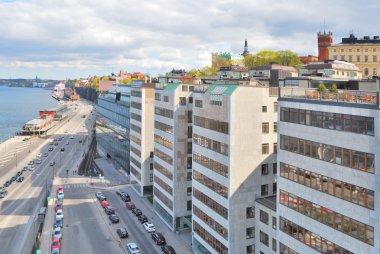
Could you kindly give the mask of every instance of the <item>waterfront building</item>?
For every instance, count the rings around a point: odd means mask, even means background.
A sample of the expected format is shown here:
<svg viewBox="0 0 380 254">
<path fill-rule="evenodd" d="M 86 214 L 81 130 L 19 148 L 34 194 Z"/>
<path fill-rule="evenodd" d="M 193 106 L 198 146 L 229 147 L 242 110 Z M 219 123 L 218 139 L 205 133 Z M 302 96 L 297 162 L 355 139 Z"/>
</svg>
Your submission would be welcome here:
<svg viewBox="0 0 380 254">
<path fill-rule="evenodd" d="M 193 128 L 193 170 L 192 193 L 193 251 L 198 254 L 209 253 L 221 253 L 225 254 L 244 253 L 253 253 L 255 242 L 255 199 L 270 196 L 276 193 L 277 186 L 275 182 L 276 171 L 277 135 L 277 104 L 278 88 L 266 86 L 255 86 L 259 83 L 245 81 L 245 85 L 218 83 L 211 85 L 202 85 L 194 87 Z"/>
<path fill-rule="evenodd" d="M 157 83 L 155 87 L 155 104 L 154 127 L 154 156 L 153 191 L 154 196 L 153 203 L 153 207 L 155 212 L 168 226 L 171 230 L 176 231 L 184 229 L 191 229 L 191 212 L 192 208 L 191 201 L 192 161 L 192 118 L 193 93 L 194 85 L 190 84 L 170 83 Z"/>
<path fill-rule="evenodd" d="M 154 84 L 150 83 L 132 82 L 131 87 L 130 124 L 130 168 L 131 184 L 139 195 L 144 196 L 152 196 L 153 192 L 152 190 L 153 182 L 153 162 L 154 140 L 153 138 L 154 134 Z"/>
<path fill-rule="evenodd" d="M 277 237 L 279 244 L 280 253 L 286 253 L 290 250 L 294 253 L 363 253 L 370 254 L 380 253 L 379 216 L 380 203 L 378 198 L 380 187 L 379 162 L 375 160 L 380 156 L 379 136 L 378 127 L 380 123 L 379 104 L 379 96 L 378 92 L 340 90 L 336 93 L 321 93 L 314 89 L 307 89 L 281 88 L 279 103 L 280 116 L 279 121 L 279 135 L 280 147 L 278 155 L 278 163 L 279 173 L 277 177 L 278 189 L 277 198 L 277 218 L 279 226 Z"/>
<path fill-rule="evenodd" d="M 96 136 L 98 144 L 104 149 L 108 156 L 112 158 L 121 165 L 126 172 L 130 173 L 130 162 L 129 158 L 130 144 L 129 140 L 130 132 L 130 105 L 131 87 L 128 85 L 113 85 L 110 89 L 98 97 L 98 103 L 96 109 Z"/>
</svg>

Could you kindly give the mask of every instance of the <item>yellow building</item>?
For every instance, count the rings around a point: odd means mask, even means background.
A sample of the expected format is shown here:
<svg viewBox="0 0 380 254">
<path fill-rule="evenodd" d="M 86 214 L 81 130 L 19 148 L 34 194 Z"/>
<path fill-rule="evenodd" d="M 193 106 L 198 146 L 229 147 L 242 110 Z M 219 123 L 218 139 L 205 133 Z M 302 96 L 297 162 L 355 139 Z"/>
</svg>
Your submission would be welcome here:
<svg viewBox="0 0 380 254">
<path fill-rule="evenodd" d="M 352 34 L 347 38 L 342 38 L 342 42 L 338 44 L 333 44 L 328 47 L 329 55 L 329 59 L 346 61 L 355 64 L 362 72 L 363 78 L 369 78 L 367 77 L 377 76 L 380 70 L 380 37 L 378 36 L 371 37 L 365 36 L 362 38 L 357 38 Z"/>
</svg>

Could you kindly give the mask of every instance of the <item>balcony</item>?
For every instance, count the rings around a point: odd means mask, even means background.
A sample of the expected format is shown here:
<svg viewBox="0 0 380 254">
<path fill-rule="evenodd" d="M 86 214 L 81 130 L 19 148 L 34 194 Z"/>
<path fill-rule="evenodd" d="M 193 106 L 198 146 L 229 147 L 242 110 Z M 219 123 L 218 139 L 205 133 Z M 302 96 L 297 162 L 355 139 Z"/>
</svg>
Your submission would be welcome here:
<svg viewBox="0 0 380 254">
<path fill-rule="evenodd" d="M 375 105 L 379 108 L 379 92 L 375 92 L 352 90 L 339 90 L 335 93 L 330 91 L 326 92 L 319 91 L 318 89 L 306 88 L 280 88 L 280 98 L 291 98 L 312 100 L 325 101 L 338 102 L 360 104 L 371 105 Z"/>
</svg>

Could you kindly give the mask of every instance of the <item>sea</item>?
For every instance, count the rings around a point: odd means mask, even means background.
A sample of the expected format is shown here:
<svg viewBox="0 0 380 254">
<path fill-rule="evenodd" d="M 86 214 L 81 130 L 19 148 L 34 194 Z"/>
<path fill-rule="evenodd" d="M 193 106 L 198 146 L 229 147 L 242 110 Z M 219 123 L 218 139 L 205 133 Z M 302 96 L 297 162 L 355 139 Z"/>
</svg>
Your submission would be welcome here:
<svg viewBox="0 0 380 254">
<path fill-rule="evenodd" d="M 58 101 L 52 98 L 52 90 L 46 90 L 42 88 L 34 88 L 14 87 L 0 86 L 0 143 L 9 138 L 14 136 L 16 132 L 21 131 L 24 124 L 33 119 L 38 117 L 40 110 L 49 109 L 58 105 Z"/>
</svg>

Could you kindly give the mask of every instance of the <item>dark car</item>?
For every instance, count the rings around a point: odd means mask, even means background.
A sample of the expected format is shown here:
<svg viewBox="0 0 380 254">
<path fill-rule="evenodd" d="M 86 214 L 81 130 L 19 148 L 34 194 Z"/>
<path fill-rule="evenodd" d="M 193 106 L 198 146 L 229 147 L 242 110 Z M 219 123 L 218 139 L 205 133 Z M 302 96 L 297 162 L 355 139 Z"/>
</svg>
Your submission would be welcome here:
<svg viewBox="0 0 380 254">
<path fill-rule="evenodd" d="M 163 235 L 160 233 L 153 232 L 151 236 L 154 241 L 157 245 L 166 245 L 166 241 Z"/>
<path fill-rule="evenodd" d="M 54 145 L 57 146 L 58 146 L 58 142 L 55 142 Z"/>
<path fill-rule="evenodd" d="M 167 246 L 164 246 L 160 249 L 166 254 L 176 254 L 176 253 L 173 247 L 169 245 L 165 245 Z"/>
<path fill-rule="evenodd" d="M 126 238 L 128 237 L 128 233 L 125 227 L 121 227 L 123 228 L 118 228 L 116 231 L 119 237 L 122 238 Z"/>
<path fill-rule="evenodd" d="M 29 170 L 28 169 L 28 167 L 26 165 L 24 168 L 23 166 L 22 172 Z"/>
<path fill-rule="evenodd" d="M 132 208 L 132 213 L 133 213 L 137 216 L 141 215 L 142 213 L 143 212 L 139 209 L 135 208 L 133 210 Z"/>
<path fill-rule="evenodd" d="M 119 196 L 125 195 L 124 191 L 116 191 L 116 194 Z"/>
<path fill-rule="evenodd" d="M 111 214 L 113 215 L 109 215 L 109 218 L 112 223 L 119 223 L 119 217 L 115 214 Z"/>
<path fill-rule="evenodd" d="M 17 178 L 18 177 L 14 176 L 10 179 L 12 182 L 16 180 Z"/>
<path fill-rule="evenodd" d="M 21 176 L 22 172 L 23 171 L 18 171 L 16 175 L 17 177 L 20 176 Z"/>
<path fill-rule="evenodd" d="M 65 151 L 65 148 L 63 146 L 61 149 L 61 152 Z"/>
<path fill-rule="evenodd" d="M 127 202 L 131 201 L 130 196 L 127 194 L 123 194 L 125 195 L 121 195 L 121 199 L 125 202 Z"/>
<path fill-rule="evenodd" d="M 8 187 L 12 182 L 8 180 L 8 182 L 7 180 L 4 184 L 4 187 Z"/>
<path fill-rule="evenodd" d="M 7 194 L 7 190 L 2 190 L 0 193 L 0 198 L 4 198 Z"/>
<path fill-rule="evenodd" d="M 127 201 L 126 206 L 128 210 L 132 210 L 132 209 L 136 208 L 135 204 L 132 202 L 128 202 Z"/>
<path fill-rule="evenodd" d="M 104 209 L 107 215 L 110 215 L 115 214 L 115 209 L 113 207 L 109 206 L 107 207 L 104 208 Z"/>
<path fill-rule="evenodd" d="M 17 182 L 23 182 L 24 178 L 25 177 L 21 176 L 17 178 Z"/>
<path fill-rule="evenodd" d="M 49 151 L 53 151 L 53 147 L 49 147 L 48 151 L 49 149 Z"/>
<path fill-rule="evenodd" d="M 98 200 L 101 202 L 105 200 L 106 200 L 108 199 L 104 196 L 99 196 Z"/>
<path fill-rule="evenodd" d="M 54 225 L 55 229 L 57 227 L 61 227 L 62 229 L 63 225 L 63 220 L 57 220 Z"/>
<path fill-rule="evenodd" d="M 148 222 L 148 220 L 146 216 L 142 214 L 138 216 L 138 219 L 141 223 L 142 224 L 146 222 Z"/>
</svg>

